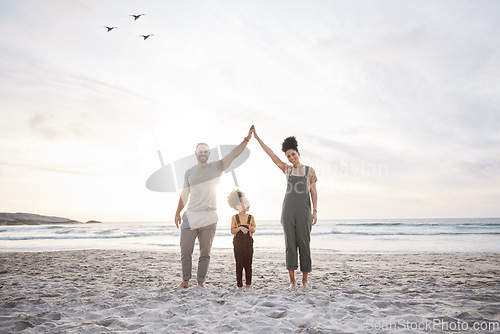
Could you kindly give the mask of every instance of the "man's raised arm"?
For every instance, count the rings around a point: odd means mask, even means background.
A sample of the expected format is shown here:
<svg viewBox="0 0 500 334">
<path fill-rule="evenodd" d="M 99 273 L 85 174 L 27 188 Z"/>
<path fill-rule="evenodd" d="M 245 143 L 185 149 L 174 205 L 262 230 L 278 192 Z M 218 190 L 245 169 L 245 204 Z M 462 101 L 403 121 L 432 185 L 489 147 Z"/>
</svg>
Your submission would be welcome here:
<svg viewBox="0 0 500 334">
<path fill-rule="evenodd" d="M 228 154 L 221 160 L 222 166 L 222 170 L 226 170 L 230 166 L 234 159 L 240 155 L 243 152 L 252 136 L 252 134 L 254 126 L 252 124 L 252 126 L 249 131 L 247 136 L 244 139 L 241 144 L 236 147 Z"/>
</svg>

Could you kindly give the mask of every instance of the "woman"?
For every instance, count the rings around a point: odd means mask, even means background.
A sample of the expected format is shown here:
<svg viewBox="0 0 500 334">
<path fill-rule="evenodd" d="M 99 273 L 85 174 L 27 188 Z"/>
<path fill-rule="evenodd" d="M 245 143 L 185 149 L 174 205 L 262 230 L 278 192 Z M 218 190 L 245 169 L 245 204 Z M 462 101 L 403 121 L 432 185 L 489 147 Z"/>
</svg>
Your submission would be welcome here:
<svg viewBox="0 0 500 334">
<path fill-rule="evenodd" d="M 302 274 L 302 286 L 305 290 L 309 289 L 308 278 L 308 273 L 312 271 L 311 264 L 310 239 L 312 225 L 315 225 L 317 221 L 317 197 L 316 182 L 317 180 L 314 168 L 301 164 L 297 141 L 295 137 L 287 137 L 282 144 L 282 149 L 291 166 L 282 161 L 273 152 L 270 148 L 266 146 L 258 136 L 254 128 L 254 135 L 265 152 L 269 155 L 272 160 L 283 172 L 287 179 L 287 189 L 283 203 L 281 219 L 285 237 L 286 253 L 286 265 L 289 272 L 290 280 L 290 290 L 296 290 L 295 271 L 298 267 L 298 252 L 300 255 L 300 267 Z M 311 199 L 313 207 L 311 212 Z"/>
</svg>

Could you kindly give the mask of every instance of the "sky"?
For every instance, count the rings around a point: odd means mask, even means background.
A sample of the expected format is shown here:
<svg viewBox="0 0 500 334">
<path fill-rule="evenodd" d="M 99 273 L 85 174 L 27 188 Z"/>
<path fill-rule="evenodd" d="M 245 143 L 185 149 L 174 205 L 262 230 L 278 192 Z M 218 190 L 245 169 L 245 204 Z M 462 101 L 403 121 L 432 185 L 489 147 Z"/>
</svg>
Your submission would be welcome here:
<svg viewBox="0 0 500 334">
<path fill-rule="evenodd" d="M 193 154 L 198 141 L 211 145 L 239 145 L 253 123 L 261 139 L 283 160 L 280 143 L 289 135 L 297 136 L 302 163 L 314 167 L 318 178 L 318 219 L 346 219 L 500 217 L 500 1 L 411 1 L 407 0 L 349 1 L 235 1 L 30 0 L 0 0 L 0 212 L 27 212 L 86 221 L 173 221 L 180 192 L 163 193 L 147 190 L 146 179 L 161 167 L 158 150 L 166 164 Z M 287 180 L 253 138 L 249 144 L 250 158 L 235 170 L 239 188 L 247 194 L 255 219 L 279 219 Z M 224 200 L 235 185 L 230 173 L 222 176 L 218 190 L 219 220 L 228 219 L 234 213 Z M 137 20 L 128 15 L 145 13 Z M 118 26 L 108 33 L 104 26 Z M 154 34 L 146 40 L 138 35 Z"/>
</svg>

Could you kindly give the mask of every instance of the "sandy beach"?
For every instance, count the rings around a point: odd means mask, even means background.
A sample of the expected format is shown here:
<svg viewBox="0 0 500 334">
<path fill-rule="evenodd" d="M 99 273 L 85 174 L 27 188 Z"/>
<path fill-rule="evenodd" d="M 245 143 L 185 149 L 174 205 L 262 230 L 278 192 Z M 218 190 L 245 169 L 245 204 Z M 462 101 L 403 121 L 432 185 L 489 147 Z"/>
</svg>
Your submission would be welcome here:
<svg viewBox="0 0 500 334">
<path fill-rule="evenodd" d="M 500 255 L 488 253 L 416 254 L 313 254 L 313 272 L 310 276 L 312 287 L 311 291 L 288 291 L 287 273 L 284 267 L 284 255 L 280 253 L 256 253 L 254 259 L 254 290 L 249 292 L 236 291 L 233 254 L 228 251 L 213 252 L 206 289 L 195 287 L 174 291 L 174 287 L 180 282 L 179 252 L 152 252 L 87 250 L 55 252 L 0 252 L 0 333 L 236 333 L 385 333 L 498 332 L 500 317 Z"/>
</svg>

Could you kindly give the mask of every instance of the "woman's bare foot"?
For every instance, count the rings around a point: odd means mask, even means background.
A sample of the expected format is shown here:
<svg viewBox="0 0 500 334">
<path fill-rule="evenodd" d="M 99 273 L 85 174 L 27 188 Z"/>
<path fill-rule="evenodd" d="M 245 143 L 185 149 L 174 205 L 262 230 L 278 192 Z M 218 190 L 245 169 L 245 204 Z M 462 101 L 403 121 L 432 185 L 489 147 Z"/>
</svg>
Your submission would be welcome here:
<svg viewBox="0 0 500 334">
<path fill-rule="evenodd" d="M 176 288 L 173 289 L 176 290 L 184 288 L 189 288 L 189 281 L 187 281 L 183 280 Z"/>
<path fill-rule="evenodd" d="M 198 282 L 198 287 L 205 288 L 204 282 Z"/>
<path fill-rule="evenodd" d="M 302 282 L 302 289 L 306 291 L 310 290 L 311 288 L 308 282 L 306 281 L 304 282 Z"/>
<path fill-rule="evenodd" d="M 246 291 L 251 291 L 252 290 L 252 286 L 250 285 L 246 285 L 245 290 Z"/>
<path fill-rule="evenodd" d="M 242 291 L 245 289 L 242 287 L 237 287 L 237 291 Z"/>
<path fill-rule="evenodd" d="M 288 290 L 293 291 L 297 289 L 297 287 L 296 282 L 291 282 L 289 286 Z"/>
</svg>

